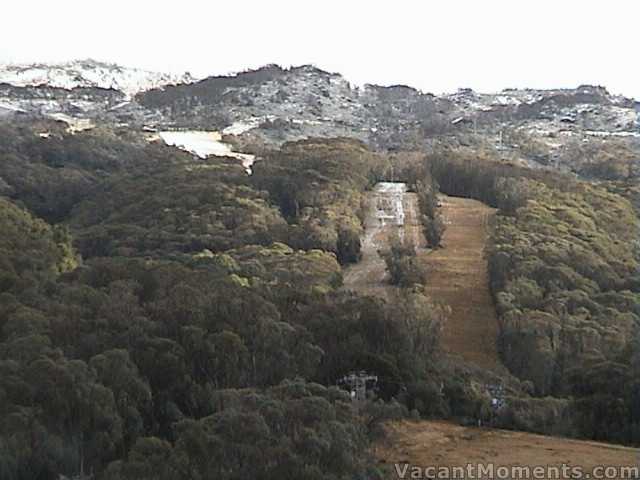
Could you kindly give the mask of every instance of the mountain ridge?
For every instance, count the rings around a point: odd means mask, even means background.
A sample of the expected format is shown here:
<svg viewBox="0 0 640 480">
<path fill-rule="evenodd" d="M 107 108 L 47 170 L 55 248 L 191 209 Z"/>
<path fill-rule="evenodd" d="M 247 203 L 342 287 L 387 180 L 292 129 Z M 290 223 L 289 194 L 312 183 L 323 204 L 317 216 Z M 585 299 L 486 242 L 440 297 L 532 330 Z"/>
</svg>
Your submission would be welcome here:
<svg viewBox="0 0 640 480">
<path fill-rule="evenodd" d="M 332 73 L 311 65 L 284 67 L 274 64 L 233 74 L 195 79 L 190 76 L 182 78 L 154 74 L 147 78 L 145 71 L 87 60 L 49 67 L 43 65 L 0 67 L 0 118 L 20 115 L 70 120 L 77 123 L 130 128 L 137 132 L 185 130 L 223 133 L 242 153 L 258 153 L 265 148 L 278 147 L 286 142 L 314 138 L 350 137 L 360 140 L 376 150 L 394 151 L 424 148 L 434 137 L 446 137 L 457 143 L 487 144 L 501 151 L 502 157 L 537 168 L 548 166 L 573 168 L 573 164 L 583 160 L 571 157 L 576 143 L 593 153 L 599 150 L 599 143 L 610 138 L 625 145 L 640 142 L 640 109 L 633 99 L 611 94 L 605 87 L 581 85 L 573 89 L 506 89 L 497 93 L 481 93 L 463 87 L 455 93 L 436 95 L 405 85 L 380 86 L 370 84 L 354 85 L 339 73 Z"/>
<path fill-rule="evenodd" d="M 37 86 L 47 86 L 61 88 L 69 90 L 80 87 L 89 88 L 93 87 L 98 88 L 119 90 L 127 95 L 132 96 L 141 91 L 173 83 L 190 83 L 195 80 L 189 73 L 175 74 L 126 67 L 113 63 L 103 62 L 87 58 L 62 62 L 39 62 L 23 64 L 13 63 L 0 65 L 0 82 L 20 87 Z"/>
</svg>

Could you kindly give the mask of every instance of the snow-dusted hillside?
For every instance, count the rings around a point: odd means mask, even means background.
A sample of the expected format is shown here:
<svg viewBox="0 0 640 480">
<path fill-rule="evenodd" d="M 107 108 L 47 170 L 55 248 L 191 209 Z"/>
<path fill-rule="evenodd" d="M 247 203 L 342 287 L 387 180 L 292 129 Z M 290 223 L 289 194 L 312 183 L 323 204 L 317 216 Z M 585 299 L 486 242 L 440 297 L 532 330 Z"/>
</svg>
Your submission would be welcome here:
<svg viewBox="0 0 640 480">
<path fill-rule="evenodd" d="M 127 68 L 116 65 L 90 60 L 77 60 L 69 62 L 52 64 L 39 63 L 26 65 L 0 65 L 0 83 L 5 83 L 16 86 L 34 86 L 43 85 L 60 88 L 70 89 L 77 87 L 93 87 L 118 90 L 130 96 L 134 95 L 139 92 L 162 87 L 169 84 L 190 83 L 194 80 L 189 74 L 178 75 L 146 71 L 141 69 Z"/>
<path fill-rule="evenodd" d="M 575 170 L 589 159 L 582 153 L 569 157 L 567 152 L 576 152 L 576 145 L 598 152 L 603 142 L 615 143 L 625 151 L 637 151 L 640 145 L 640 105 L 634 100 L 610 94 L 604 87 L 584 85 L 569 89 L 509 89 L 493 93 L 480 93 L 467 88 L 448 95 L 435 96 L 406 86 L 352 86 L 341 74 L 327 72 L 310 65 L 287 68 L 272 65 L 227 76 L 216 76 L 194 81 L 189 77 L 154 73 L 86 60 L 54 65 L 0 66 L 0 121 L 17 121 L 21 119 L 53 119 L 66 123 L 69 132 L 74 133 L 93 127 L 129 128 L 138 132 L 163 132 L 165 142 L 201 156 L 214 155 L 237 156 L 248 167 L 253 158 L 240 156 L 306 138 L 350 137 L 361 140 L 374 149 L 400 151 L 426 148 L 436 138 L 473 146 L 482 139 L 483 145 L 493 145 L 502 157 L 537 168 L 566 165 Z"/>
</svg>

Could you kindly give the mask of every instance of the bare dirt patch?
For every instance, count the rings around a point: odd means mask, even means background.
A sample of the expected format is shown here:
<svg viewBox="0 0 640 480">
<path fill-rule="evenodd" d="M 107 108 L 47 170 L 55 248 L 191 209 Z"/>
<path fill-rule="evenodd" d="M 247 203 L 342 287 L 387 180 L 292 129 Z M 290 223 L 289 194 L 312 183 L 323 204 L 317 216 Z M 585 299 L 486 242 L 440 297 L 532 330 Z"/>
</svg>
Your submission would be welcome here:
<svg viewBox="0 0 640 480">
<path fill-rule="evenodd" d="M 422 256 L 428 268 L 428 281 L 425 292 L 435 301 L 449 305 L 452 310 L 442 330 L 442 346 L 446 352 L 476 366 L 504 374 L 505 370 L 499 359 L 497 348 L 498 326 L 497 316 L 490 292 L 485 250 L 489 233 L 488 228 L 491 217 L 495 214 L 495 210 L 476 200 L 455 197 L 441 196 L 442 212 L 446 226 L 441 248 Z"/>
</svg>

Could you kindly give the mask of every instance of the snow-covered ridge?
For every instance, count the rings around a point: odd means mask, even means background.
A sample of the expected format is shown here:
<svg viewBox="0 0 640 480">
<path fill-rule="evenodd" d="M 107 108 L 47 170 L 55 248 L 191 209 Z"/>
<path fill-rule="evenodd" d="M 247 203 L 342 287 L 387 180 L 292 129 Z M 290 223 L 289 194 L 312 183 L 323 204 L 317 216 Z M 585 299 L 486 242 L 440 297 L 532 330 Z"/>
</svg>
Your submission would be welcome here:
<svg viewBox="0 0 640 480">
<path fill-rule="evenodd" d="M 139 69 L 122 67 L 118 65 L 88 60 L 78 60 L 61 63 L 38 63 L 26 65 L 0 65 L 0 83 L 5 83 L 16 86 L 34 86 L 43 85 L 60 88 L 69 89 L 80 87 L 92 87 L 118 90 L 130 96 L 140 92 L 171 84 L 190 83 L 195 80 L 187 73 L 181 75 L 146 71 Z"/>
</svg>

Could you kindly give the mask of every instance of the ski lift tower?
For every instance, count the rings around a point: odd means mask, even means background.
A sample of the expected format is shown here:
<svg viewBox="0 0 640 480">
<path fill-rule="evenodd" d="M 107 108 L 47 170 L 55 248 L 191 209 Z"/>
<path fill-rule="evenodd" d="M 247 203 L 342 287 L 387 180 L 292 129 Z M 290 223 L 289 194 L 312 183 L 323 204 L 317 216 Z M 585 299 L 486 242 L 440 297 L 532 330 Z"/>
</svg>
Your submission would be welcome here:
<svg viewBox="0 0 640 480">
<path fill-rule="evenodd" d="M 369 392 L 373 392 L 377 386 L 378 378 L 376 375 L 370 375 L 363 371 L 357 373 L 353 372 L 343 377 L 337 383 L 348 390 L 353 401 L 363 401 L 367 399 Z"/>
</svg>

